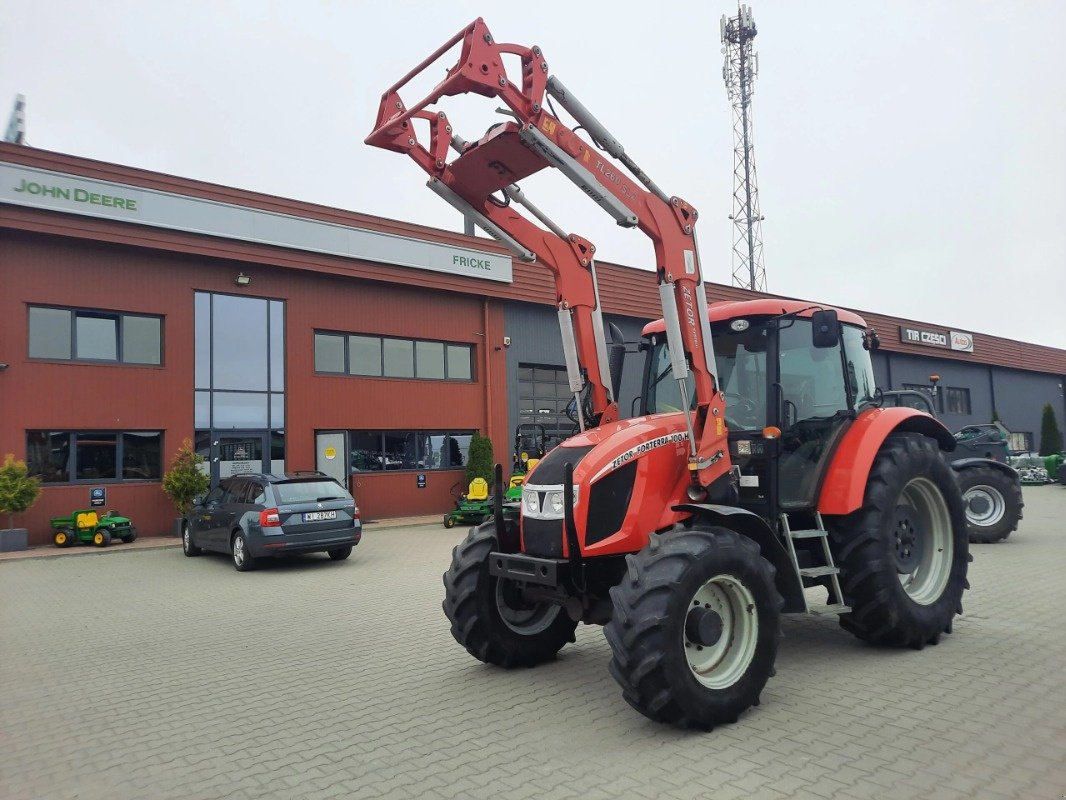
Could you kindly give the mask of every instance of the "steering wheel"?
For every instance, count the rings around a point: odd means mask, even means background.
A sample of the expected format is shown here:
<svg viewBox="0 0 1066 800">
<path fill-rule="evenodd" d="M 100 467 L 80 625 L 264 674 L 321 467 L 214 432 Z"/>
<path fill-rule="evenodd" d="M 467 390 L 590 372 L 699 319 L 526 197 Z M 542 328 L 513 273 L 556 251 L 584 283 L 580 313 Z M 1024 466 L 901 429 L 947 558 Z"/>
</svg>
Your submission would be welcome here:
<svg viewBox="0 0 1066 800">
<path fill-rule="evenodd" d="M 742 395 L 730 392 L 721 392 L 726 402 L 726 423 L 730 428 L 745 429 L 752 429 L 758 426 L 759 420 L 759 409 L 755 403 Z"/>
</svg>

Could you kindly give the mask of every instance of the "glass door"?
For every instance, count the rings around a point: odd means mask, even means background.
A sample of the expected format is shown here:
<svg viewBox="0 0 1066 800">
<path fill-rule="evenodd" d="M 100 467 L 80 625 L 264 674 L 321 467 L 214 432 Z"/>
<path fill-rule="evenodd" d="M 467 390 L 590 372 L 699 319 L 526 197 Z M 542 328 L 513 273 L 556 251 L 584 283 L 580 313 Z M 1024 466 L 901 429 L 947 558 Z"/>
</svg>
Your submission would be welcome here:
<svg viewBox="0 0 1066 800">
<path fill-rule="evenodd" d="M 211 474 L 213 485 L 220 479 L 248 473 L 271 473 L 270 457 L 269 432 L 263 431 L 228 431 L 224 433 L 217 433 L 212 443 Z"/>
</svg>

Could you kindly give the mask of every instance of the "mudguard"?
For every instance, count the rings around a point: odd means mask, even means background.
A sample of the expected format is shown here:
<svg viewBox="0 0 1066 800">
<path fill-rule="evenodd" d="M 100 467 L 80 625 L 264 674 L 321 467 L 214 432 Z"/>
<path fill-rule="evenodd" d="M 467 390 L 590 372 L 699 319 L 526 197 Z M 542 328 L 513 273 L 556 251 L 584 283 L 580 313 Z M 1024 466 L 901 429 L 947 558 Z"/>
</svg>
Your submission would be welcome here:
<svg viewBox="0 0 1066 800">
<path fill-rule="evenodd" d="M 853 512 L 862 506 L 869 473 L 876 455 L 887 437 L 894 432 L 918 433 L 936 439 L 942 451 L 954 451 L 956 443 L 954 437 L 942 423 L 925 413 L 906 407 L 870 408 L 863 411 L 844 434 L 831 459 L 818 501 L 818 512 L 828 515 L 843 515 Z"/>
<path fill-rule="evenodd" d="M 1000 471 L 1009 477 L 1014 481 L 1020 483 L 1020 475 L 1016 470 L 1008 465 L 1002 463 L 991 459 L 979 458 L 965 458 L 950 462 L 951 467 L 958 473 L 969 467 L 989 467 Z"/>
<path fill-rule="evenodd" d="M 783 613 L 800 613 L 806 610 L 801 583 L 787 551 L 767 522 L 763 518 L 748 510 L 733 506 L 706 504 L 686 503 L 673 506 L 674 511 L 691 513 L 695 517 L 712 524 L 728 528 L 756 542 L 760 546 L 761 554 L 775 567 L 775 585 L 784 600 Z"/>
</svg>

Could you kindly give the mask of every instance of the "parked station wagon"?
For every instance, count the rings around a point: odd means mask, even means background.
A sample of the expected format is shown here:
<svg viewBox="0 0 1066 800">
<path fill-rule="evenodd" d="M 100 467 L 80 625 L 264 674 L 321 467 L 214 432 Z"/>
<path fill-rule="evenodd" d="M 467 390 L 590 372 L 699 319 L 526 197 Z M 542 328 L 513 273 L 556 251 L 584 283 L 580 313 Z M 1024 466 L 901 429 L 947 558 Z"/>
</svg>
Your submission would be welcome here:
<svg viewBox="0 0 1066 800">
<path fill-rule="evenodd" d="M 351 494 L 336 481 L 322 473 L 295 473 L 286 475 L 252 474 L 224 479 L 186 514 L 182 526 L 183 553 L 190 558 L 205 550 L 225 553 L 231 556 L 237 571 L 253 570 L 261 559 L 295 553 L 326 552 L 332 560 L 345 560 L 361 538 L 361 521 L 359 511 Z"/>
</svg>

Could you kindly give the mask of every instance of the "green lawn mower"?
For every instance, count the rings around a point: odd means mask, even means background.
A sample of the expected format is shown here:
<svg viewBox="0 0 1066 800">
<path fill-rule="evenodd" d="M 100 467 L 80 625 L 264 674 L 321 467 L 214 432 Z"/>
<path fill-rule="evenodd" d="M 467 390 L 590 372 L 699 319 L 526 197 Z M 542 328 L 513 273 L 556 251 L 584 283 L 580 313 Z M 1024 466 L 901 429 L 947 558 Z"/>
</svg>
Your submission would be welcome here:
<svg viewBox="0 0 1066 800">
<path fill-rule="evenodd" d="M 485 479 L 479 477 L 470 482 L 467 493 L 459 496 L 456 508 L 444 515 L 444 527 L 453 528 L 456 524 L 479 525 L 493 515 L 492 499 L 489 494 L 488 483 Z"/>
<path fill-rule="evenodd" d="M 113 539 L 120 539 L 125 543 L 133 542 L 137 537 L 136 529 L 128 518 L 119 516 L 113 511 L 108 511 L 102 516 L 94 509 L 75 510 L 70 516 L 53 518 L 49 521 L 54 530 L 53 541 L 57 547 L 67 547 L 83 543 L 91 543 L 99 547 L 107 547 Z"/>
</svg>

